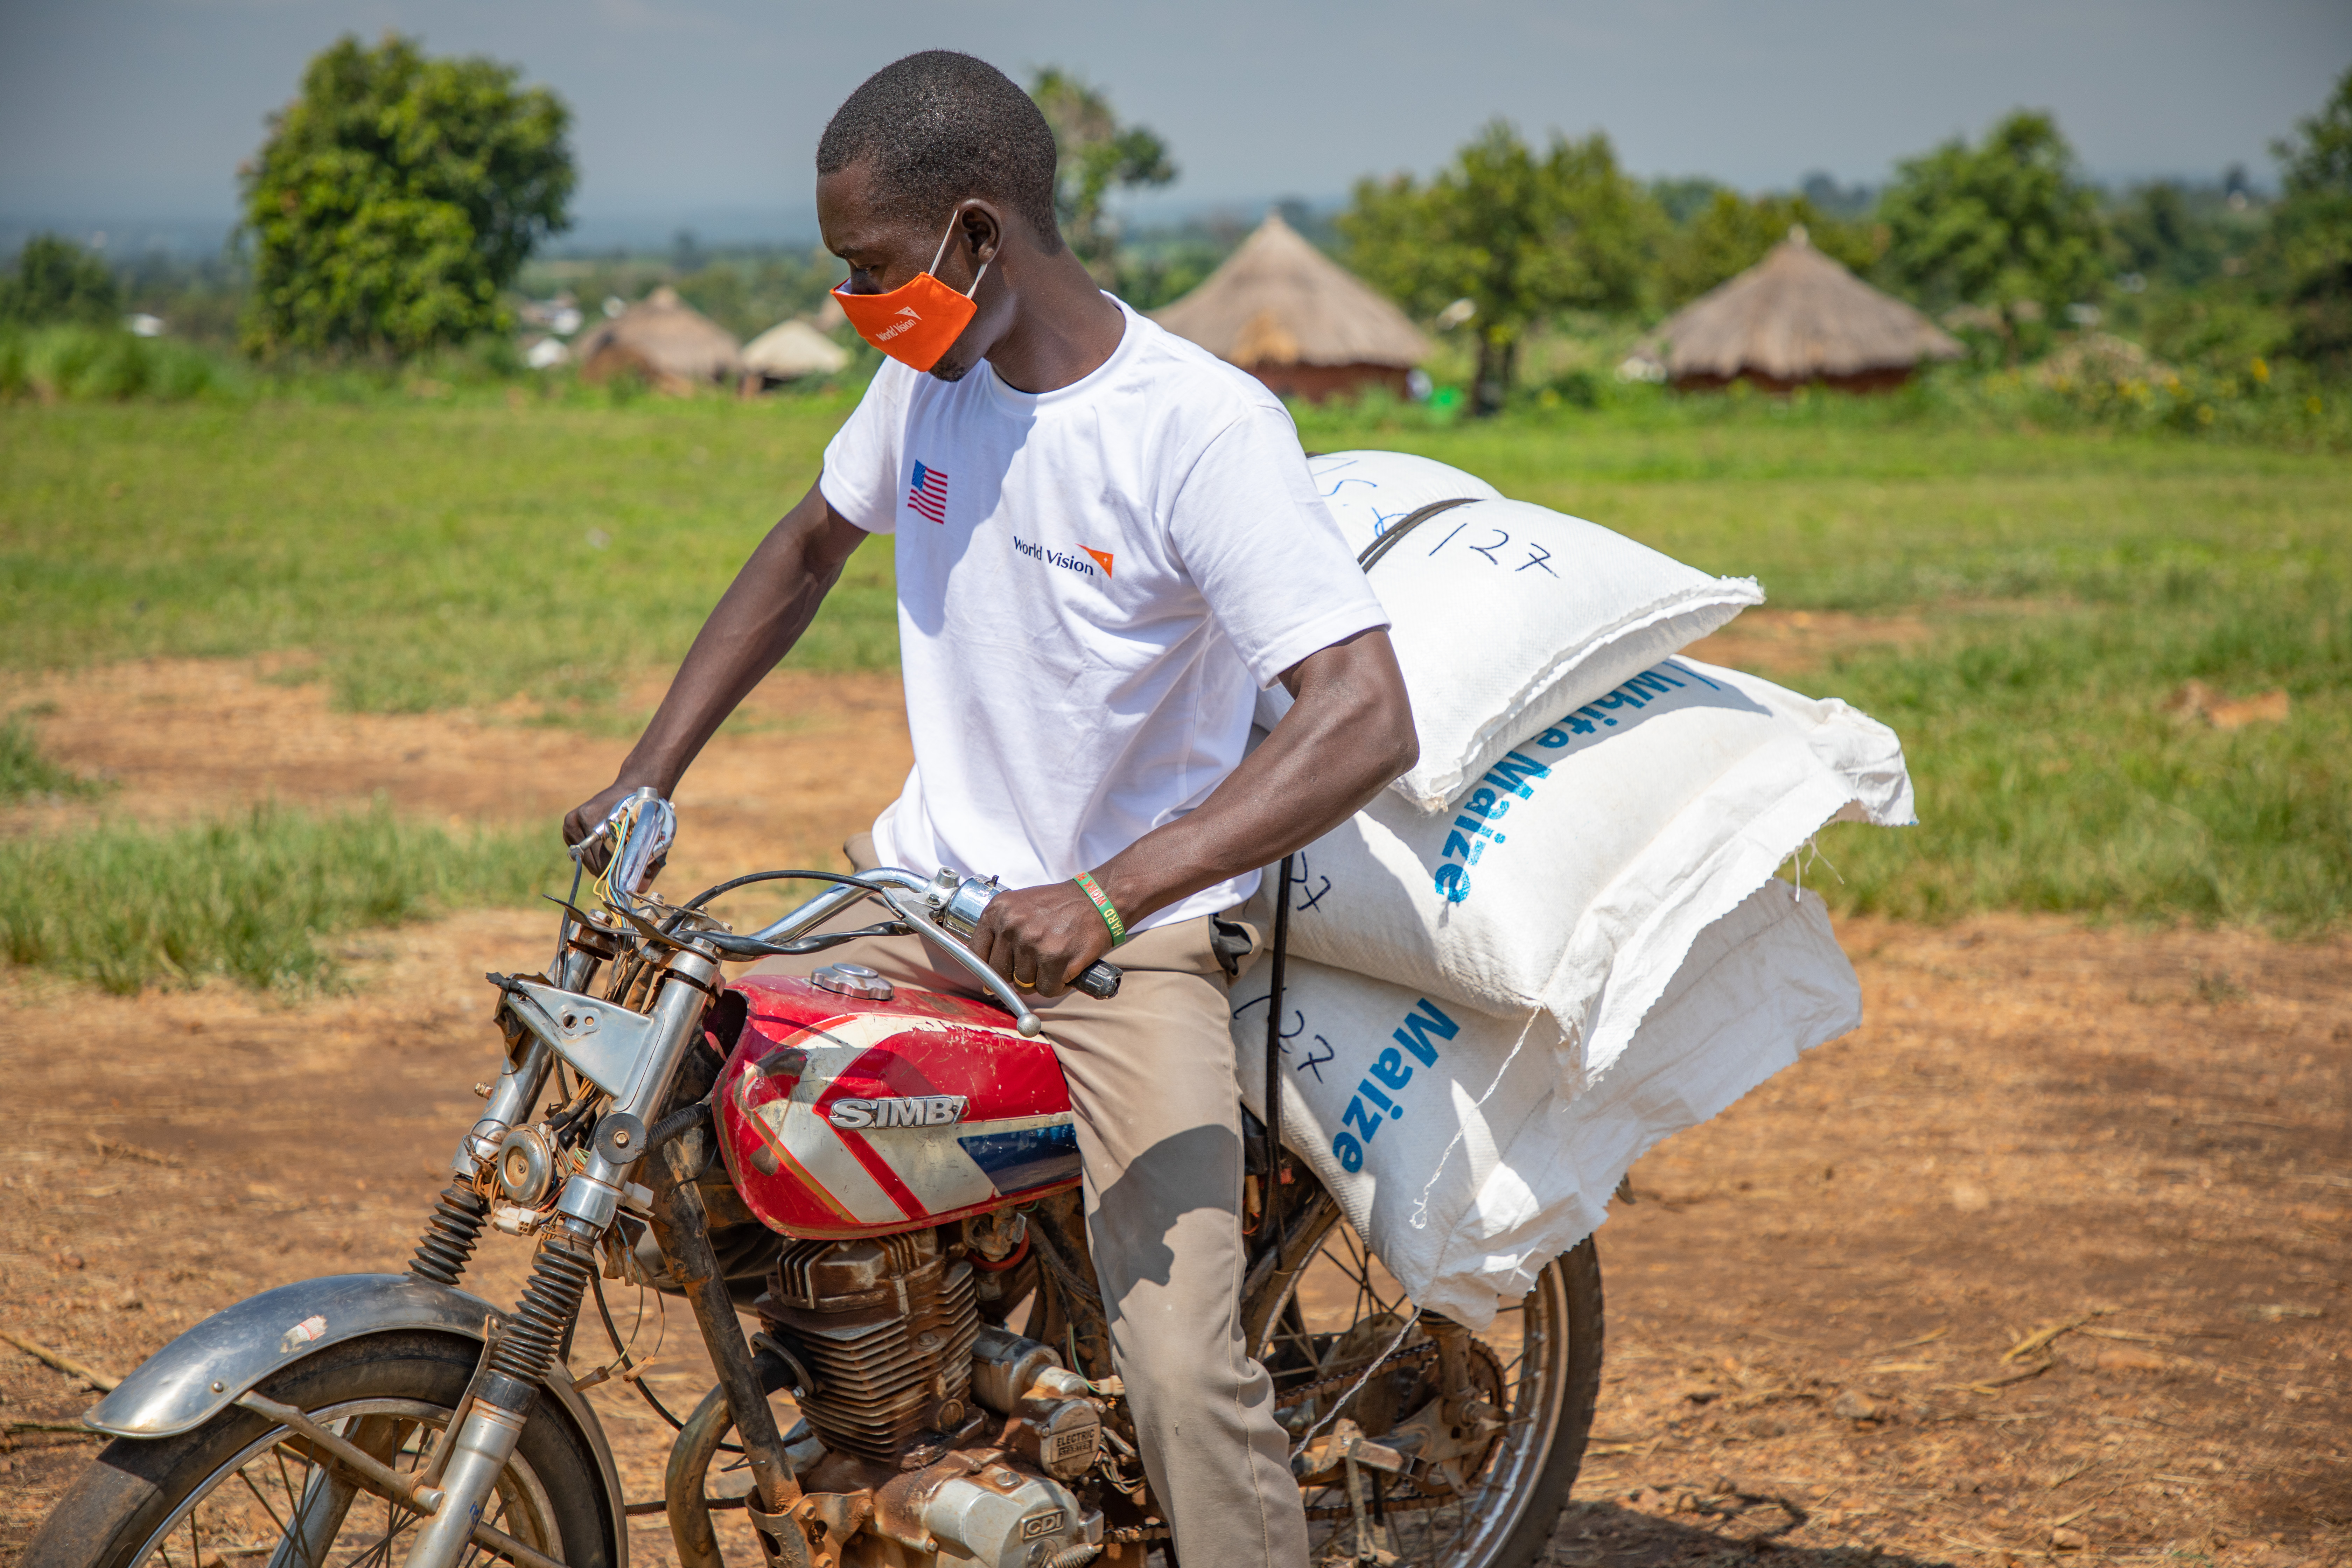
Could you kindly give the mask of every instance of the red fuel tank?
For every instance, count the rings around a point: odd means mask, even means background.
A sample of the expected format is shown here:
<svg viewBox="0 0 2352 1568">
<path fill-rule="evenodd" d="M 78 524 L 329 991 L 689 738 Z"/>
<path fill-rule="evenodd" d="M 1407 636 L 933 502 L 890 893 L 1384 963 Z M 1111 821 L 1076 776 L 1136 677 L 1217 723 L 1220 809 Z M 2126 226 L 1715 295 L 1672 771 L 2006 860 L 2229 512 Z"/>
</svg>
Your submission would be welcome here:
<svg viewBox="0 0 2352 1568">
<path fill-rule="evenodd" d="M 794 1237 L 843 1237 L 887 1234 L 944 1223 L 1077 1184 L 1080 1163 L 1066 1082 L 1048 1042 L 1021 1038 L 1003 1012 L 985 1004 L 905 987 L 887 1001 L 839 995 L 793 977 L 752 975 L 733 984 L 750 1006 L 746 1025 L 712 1092 L 722 1155 L 738 1191 L 758 1219 Z"/>
</svg>

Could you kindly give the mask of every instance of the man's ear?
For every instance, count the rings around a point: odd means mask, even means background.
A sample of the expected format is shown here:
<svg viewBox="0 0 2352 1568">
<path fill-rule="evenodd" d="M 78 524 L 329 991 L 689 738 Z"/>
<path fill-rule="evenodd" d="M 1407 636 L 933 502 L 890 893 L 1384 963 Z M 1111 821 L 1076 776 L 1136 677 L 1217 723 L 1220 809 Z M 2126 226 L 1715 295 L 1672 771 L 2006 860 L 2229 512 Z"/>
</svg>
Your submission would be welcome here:
<svg viewBox="0 0 2352 1568">
<path fill-rule="evenodd" d="M 959 205 L 955 220 L 974 272 L 981 267 L 996 260 L 1002 252 L 1006 232 L 1003 215 L 995 205 L 982 198 L 970 198 Z"/>
</svg>

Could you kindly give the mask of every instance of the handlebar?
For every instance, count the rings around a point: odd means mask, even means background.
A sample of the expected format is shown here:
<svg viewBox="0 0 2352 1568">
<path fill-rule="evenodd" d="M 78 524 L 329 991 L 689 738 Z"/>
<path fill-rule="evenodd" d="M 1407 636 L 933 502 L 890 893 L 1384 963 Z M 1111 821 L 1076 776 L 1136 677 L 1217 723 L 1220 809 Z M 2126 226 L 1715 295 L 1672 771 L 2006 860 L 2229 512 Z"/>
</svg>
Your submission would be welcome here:
<svg viewBox="0 0 2352 1568">
<path fill-rule="evenodd" d="M 1011 1013 L 1023 1037 L 1034 1037 L 1043 1026 L 1020 991 L 980 959 L 963 941 L 973 933 L 988 903 L 1004 889 L 995 879 L 968 878 L 944 868 L 929 879 L 902 868 L 877 868 L 838 881 L 772 924 L 746 936 L 704 931 L 697 937 L 730 957 L 743 958 L 805 952 L 792 945 L 840 910 L 864 897 L 877 897 L 902 924 L 935 942 Z M 612 839 L 611 856 L 597 885 L 599 893 L 623 912 L 649 879 L 649 868 L 667 852 L 676 837 L 675 809 L 651 787 L 642 787 L 621 801 L 572 852 L 579 859 L 594 842 Z M 1122 970 L 1104 961 L 1095 961 L 1073 979 L 1072 987 L 1096 999 L 1111 1000 L 1120 990 Z"/>
</svg>

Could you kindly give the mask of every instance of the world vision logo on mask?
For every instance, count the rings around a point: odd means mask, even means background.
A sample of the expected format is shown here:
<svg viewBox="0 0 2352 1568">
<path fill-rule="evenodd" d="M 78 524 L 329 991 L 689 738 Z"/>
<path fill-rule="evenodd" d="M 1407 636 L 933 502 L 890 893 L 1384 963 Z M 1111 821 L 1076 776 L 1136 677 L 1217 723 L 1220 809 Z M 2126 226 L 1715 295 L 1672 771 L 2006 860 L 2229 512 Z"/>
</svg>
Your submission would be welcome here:
<svg viewBox="0 0 2352 1568">
<path fill-rule="evenodd" d="M 906 319 L 894 321 L 876 334 L 877 343 L 897 337 L 920 322 L 922 317 L 911 307 L 901 307 L 895 315 Z"/>
<path fill-rule="evenodd" d="M 1102 552 L 1081 546 L 1082 555 L 1074 555 L 1051 547 L 1022 540 L 1014 535 L 1012 541 L 1016 552 L 1048 565 L 1090 577 L 1096 576 L 1097 564 L 1103 578 L 1112 577 L 1113 552 Z"/>
</svg>

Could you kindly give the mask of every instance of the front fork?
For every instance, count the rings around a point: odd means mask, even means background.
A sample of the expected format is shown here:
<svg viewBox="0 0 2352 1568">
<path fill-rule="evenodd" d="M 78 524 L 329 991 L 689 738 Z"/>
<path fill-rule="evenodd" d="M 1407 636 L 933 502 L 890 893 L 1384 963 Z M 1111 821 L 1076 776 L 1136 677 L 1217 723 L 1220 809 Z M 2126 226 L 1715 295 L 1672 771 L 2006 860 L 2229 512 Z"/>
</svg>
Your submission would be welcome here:
<svg viewBox="0 0 2352 1568">
<path fill-rule="evenodd" d="M 596 1265 L 596 1245 L 615 1217 L 629 1172 L 636 1165 L 641 1148 L 617 1163 L 606 1157 L 602 1138 L 593 1140 L 585 1165 L 570 1177 L 541 1239 L 532 1275 L 511 1317 L 486 1352 L 484 1366 L 437 1458 L 442 1501 L 423 1521 L 406 1558 L 407 1568 L 451 1568 L 466 1552 L 482 1512 L 520 1438 L 537 1392 L 573 1326 Z M 639 1130 L 656 1113 L 700 1021 L 705 999 L 720 973 L 715 957 L 683 949 L 670 953 L 650 1017 L 649 1066 L 627 1102 L 614 1104 L 610 1116 L 628 1115 Z M 535 1038 L 508 1070 L 486 1113 L 457 1154 L 461 1176 L 496 1154 L 496 1142 L 514 1121 L 527 1116 L 547 1073 L 547 1046 Z M 412 1268 L 464 1262 L 480 1226 L 476 1219 L 460 1252 L 445 1219 L 462 1182 L 454 1184 Z M 780 1512 L 799 1499 L 788 1461 L 778 1468 L 755 1464 L 770 1510 Z M 583 955 L 578 976 L 569 957 L 562 983 L 583 980 L 588 960 Z M 725 1334 L 703 1323 L 723 1366 Z M 724 1326 L 749 1361 L 730 1310 Z M 781 1556 L 792 1561 L 791 1541 Z"/>
</svg>

